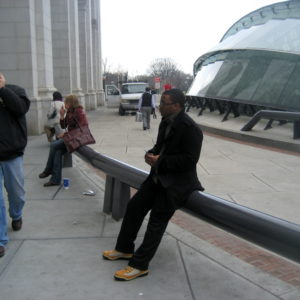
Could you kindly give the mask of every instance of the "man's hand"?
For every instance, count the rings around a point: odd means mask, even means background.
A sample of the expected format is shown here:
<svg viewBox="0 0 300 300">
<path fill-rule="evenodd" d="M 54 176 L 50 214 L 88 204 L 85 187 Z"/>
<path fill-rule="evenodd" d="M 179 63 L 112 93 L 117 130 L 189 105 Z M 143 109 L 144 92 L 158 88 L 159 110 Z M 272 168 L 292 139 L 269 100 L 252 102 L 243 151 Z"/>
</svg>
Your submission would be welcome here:
<svg viewBox="0 0 300 300">
<path fill-rule="evenodd" d="M 4 87 L 6 83 L 6 80 L 3 74 L 1 72 L 0 75 L 0 88 Z"/>
<path fill-rule="evenodd" d="M 152 153 L 146 152 L 145 156 L 144 159 L 145 157 L 145 162 L 151 166 L 152 167 L 157 161 L 159 159 L 160 155 L 153 155 Z"/>
<path fill-rule="evenodd" d="M 60 110 L 60 119 L 62 119 L 63 121 L 65 114 L 65 109 L 63 105 Z"/>
<path fill-rule="evenodd" d="M 63 137 L 65 133 L 61 133 L 56 136 L 60 139 L 63 138 Z"/>
</svg>

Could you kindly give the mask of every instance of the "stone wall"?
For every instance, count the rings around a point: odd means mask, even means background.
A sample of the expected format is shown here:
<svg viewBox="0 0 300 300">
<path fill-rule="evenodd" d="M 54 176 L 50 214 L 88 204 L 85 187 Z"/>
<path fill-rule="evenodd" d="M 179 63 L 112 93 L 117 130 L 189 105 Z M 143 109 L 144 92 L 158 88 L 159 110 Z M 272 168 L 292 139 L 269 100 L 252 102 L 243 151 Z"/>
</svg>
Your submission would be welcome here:
<svg viewBox="0 0 300 300">
<path fill-rule="evenodd" d="M 0 71 L 5 74 L 8 83 L 16 84 L 24 87 L 31 101 L 31 107 L 27 117 L 29 135 L 34 135 L 42 133 L 47 111 L 50 105 L 53 91 L 58 90 L 65 96 L 72 93 L 79 96 L 86 110 L 93 110 L 104 104 L 104 95 L 102 83 L 100 18 L 100 0 L 0 0 Z"/>
</svg>

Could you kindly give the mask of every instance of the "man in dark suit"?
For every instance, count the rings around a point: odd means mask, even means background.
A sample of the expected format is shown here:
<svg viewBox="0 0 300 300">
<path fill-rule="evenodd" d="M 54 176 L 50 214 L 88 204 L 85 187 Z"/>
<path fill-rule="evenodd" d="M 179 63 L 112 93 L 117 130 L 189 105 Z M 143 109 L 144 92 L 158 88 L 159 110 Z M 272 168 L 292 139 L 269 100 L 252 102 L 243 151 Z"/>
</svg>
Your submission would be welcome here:
<svg viewBox="0 0 300 300">
<path fill-rule="evenodd" d="M 129 259 L 128 266 L 124 269 L 117 271 L 114 276 L 116 280 L 131 280 L 148 274 L 148 266 L 158 247 L 169 221 L 173 215 L 176 209 L 182 207 L 192 192 L 196 190 L 204 191 L 197 177 L 196 169 L 196 165 L 199 160 L 203 137 L 202 131 L 196 123 L 184 112 L 185 98 L 184 94 L 178 89 L 171 89 L 163 93 L 161 99 L 159 109 L 162 116 L 156 143 L 154 147 L 145 154 L 145 162 L 151 166 L 151 172 L 138 191 L 132 198 L 128 204 L 116 245 L 115 250 L 103 251 L 103 257 L 110 260 L 123 259 Z M 151 211 L 146 232 L 142 243 L 138 249 L 134 252 L 134 241 L 145 217 L 150 210 Z"/>
</svg>

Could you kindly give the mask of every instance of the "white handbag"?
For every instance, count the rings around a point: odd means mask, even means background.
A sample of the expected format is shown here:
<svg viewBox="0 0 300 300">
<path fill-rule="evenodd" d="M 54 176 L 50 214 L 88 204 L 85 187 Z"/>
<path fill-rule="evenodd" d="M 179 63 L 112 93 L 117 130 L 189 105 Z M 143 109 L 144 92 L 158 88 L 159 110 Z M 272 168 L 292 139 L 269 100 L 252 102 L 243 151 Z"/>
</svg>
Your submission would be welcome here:
<svg viewBox="0 0 300 300">
<path fill-rule="evenodd" d="M 138 111 L 136 113 L 135 121 L 138 122 L 142 122 L 142 113 Z"/>
</svg>

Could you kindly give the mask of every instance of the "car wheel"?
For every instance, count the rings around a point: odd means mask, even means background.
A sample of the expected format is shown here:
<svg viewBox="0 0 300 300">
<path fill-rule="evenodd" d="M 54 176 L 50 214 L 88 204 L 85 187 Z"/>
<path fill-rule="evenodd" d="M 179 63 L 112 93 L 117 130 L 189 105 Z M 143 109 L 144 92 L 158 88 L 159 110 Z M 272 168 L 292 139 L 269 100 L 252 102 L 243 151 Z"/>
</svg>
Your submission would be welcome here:
<svg viewBox="0 0 300 300">
<path fill-rule="evenodd" d="M 120 116 L 124 116 L 125 114 L 125 110 L 121 107 L 123 106 L 119 106 L 119 114 Z"/>
</svg>

